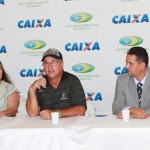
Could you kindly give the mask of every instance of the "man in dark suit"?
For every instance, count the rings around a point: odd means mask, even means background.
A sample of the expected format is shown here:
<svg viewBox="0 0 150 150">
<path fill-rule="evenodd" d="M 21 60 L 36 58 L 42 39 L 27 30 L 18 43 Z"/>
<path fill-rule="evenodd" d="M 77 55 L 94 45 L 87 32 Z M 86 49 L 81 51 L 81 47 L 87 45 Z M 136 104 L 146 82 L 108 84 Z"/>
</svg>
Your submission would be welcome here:
<svg viewBox="0 0 150 150">
<path fill-rule="evenodd" d="M 147 50 L 142 47 L 133 47 L 127 52 L 126 59 L 126 63 L 127 73 L 122 75 L 118 76 L 116 83 L 115 94 L 113 105 L 113 114 L 117 115 L 117 117 L 121 119 L 122 115 L 121 110 L 124 109 L 129 109 L 130 111 L 130 118 L 137 118 L 142 119 L 147 118 L 148 115 L 150 115 L 150 69 L 148 69 L 148 62 L 149 60 Z M 139 91 L 137 86 L 138 82 L 141 86 L 141 88 Z"/>
</svg>

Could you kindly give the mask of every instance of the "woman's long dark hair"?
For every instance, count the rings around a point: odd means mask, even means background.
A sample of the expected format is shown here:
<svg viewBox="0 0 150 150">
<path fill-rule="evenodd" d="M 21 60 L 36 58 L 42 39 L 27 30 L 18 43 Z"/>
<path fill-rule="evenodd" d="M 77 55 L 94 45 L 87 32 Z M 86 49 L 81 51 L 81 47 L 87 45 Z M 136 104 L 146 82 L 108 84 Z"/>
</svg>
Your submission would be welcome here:
<svg viewBox="0 0 150 150">
<path fill-rule="evenodd" d="M 9 83 L 13 83 L 12 82 L 9 75 L 7 74 L 3 66 L 1 61 L 0 60 L 0 65 L 2 68 L 2 79 L 0 80 L 3 80 Z"/>
</svg>

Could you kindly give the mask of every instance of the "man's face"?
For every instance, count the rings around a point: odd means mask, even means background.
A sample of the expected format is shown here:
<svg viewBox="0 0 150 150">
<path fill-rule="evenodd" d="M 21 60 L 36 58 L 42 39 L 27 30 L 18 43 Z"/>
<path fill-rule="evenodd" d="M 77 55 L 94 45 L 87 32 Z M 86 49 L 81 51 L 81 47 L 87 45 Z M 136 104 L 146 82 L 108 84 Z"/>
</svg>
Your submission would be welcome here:
<svg viewBox="0 0 150 150">
<path fill-rule="evenodd" d="M 53 57 L 48 56 L 44 59 L 43 64 L 44 69 L 43 67 L 43 69 L 46 74 L 49 78 L 54 79 L 58 77 L 62 74 L 63 66 L 63 61 L 62 60 L 53 58 Z"/>
<path fill-rule="evenodd" d="M 136 77 L 134 78 L 138 78 L 139 74 L 140 76 L 141 70 L 141 65 L 142 63 L 137 61 L 136 58 L 136 56 L 134 55 L 127 55 L 126 58 L 126 63 L 127 73 L 131 76 Z"/>
</svg>

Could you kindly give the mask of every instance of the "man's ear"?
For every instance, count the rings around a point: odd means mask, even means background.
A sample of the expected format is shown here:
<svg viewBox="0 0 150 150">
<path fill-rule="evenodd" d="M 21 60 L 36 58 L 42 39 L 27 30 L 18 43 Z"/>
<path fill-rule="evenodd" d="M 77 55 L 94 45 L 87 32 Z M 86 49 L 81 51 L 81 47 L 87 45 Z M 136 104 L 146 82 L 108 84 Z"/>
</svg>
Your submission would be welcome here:
<svg viewBox="0 0 150 150">
<path fill-rule="evenodd" d="M 144 70 L 146 67 L 146 65 L 143 61 L 141 64 L 140 62 L 141 70 Z"/>
</svg>

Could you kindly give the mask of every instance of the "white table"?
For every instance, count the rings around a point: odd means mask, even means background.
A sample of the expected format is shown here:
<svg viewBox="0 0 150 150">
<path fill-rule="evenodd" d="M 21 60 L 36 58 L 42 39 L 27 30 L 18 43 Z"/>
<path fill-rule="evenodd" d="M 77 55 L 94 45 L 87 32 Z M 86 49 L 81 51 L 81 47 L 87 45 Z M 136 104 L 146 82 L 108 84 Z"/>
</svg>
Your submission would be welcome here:
<svg viewBox="0 0 150 150">
<path fill-rule="evenodd" d="M 116 118 L 116 116 L 98 117 L 80 117 L 61 118 L 59 125 L 52 125 L 51 120 L 44 120 L 38 117 L 29 117 L 25 115 L 21 115 L 13 118 L 6 117 L 0 118 L 0 150 L 150 150 L 150 118 L 144 119 L 138 120 L 140 119 L 132 119 L 129 123 L 125 123 L 121 120 Z"/>
</svg>

